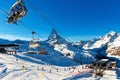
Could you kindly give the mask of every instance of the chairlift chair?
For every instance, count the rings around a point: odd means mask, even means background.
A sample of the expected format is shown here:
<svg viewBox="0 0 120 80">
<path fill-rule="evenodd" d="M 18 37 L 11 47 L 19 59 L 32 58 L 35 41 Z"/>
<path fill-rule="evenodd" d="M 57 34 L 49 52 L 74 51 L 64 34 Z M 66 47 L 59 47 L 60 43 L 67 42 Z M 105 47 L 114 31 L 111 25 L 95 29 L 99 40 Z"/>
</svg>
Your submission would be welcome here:
<svg viewBox="0 0 120 80">
<path fill-rule="evenodd" d="M 29 47 L 32 48 L 36 48 L 40 46 L 40 45 L 39 41 L 34 39 L 35 40 L 31 40 L 29 44 Z"/>
<path fill-rule="evenodd" d="M 10 23 L 14 23 L 17 24 L 17 20 L 26 15 L 27 14 L 27 10 L 22 0 L 18 0 L 18 1 L 14 3 L 10 9 L 10 12 L 8 17 L 8 21 L 6 22 Z"/>
<path fill-rule="evenodd" d="M 32 39 L 29 44 L 29 47 L 32 48 L 36 48 L 40 46 L 39 39 L 40 38 L 34 38 L 35 33 L 36 34 L 33 30 L 32 33 Z"/>
</svg>

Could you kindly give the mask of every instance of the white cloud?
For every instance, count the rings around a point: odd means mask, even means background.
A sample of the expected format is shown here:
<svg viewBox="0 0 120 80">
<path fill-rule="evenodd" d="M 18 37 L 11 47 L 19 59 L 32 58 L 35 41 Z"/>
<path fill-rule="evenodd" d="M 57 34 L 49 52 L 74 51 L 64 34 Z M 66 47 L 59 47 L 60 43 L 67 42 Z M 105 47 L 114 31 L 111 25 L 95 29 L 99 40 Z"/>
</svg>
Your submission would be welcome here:
<svg viewBox="0 0 120 80">
<path fill-rule="evenodd" d="M 30 40 L 30 38 L 26 37 L 22 37 L 14 35 L 2 34 L 0 34 L 0 38 L 11 40 L 17 40 L 15 39 L 26 40 Z"/>
</svg>

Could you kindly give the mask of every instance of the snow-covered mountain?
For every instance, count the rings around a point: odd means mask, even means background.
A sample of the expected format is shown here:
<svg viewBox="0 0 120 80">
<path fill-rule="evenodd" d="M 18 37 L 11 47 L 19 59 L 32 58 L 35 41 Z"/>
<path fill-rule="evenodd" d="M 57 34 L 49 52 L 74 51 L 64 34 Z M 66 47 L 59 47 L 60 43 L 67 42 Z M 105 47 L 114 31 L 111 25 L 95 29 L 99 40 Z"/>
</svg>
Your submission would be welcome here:
<svg viewBox="0 0 120 80">
<path fill-rule="evenodd" d="M 111 31 L 104 36 L 102 36 L 96 39 L 89 41 L 84 45 L 83 44 L 83 49 L 89 50 L 93 50 L 97 52 L 98 53 L 100 53 L 100 49 L 102 51 L 101 54 L 106 55 L 110 55 L 108 54 L 113 55 L 118 55 L 119 57 L 120 53 L 120 34 L 113 31 Z"/>
<path fill-rule="evenodd" d="M 83 52 L 82 48 L 76 46 L 72 43 L 67 41 L 58 34 L 55 29 L 53 29 L 50 34 L 48 38 L 48 40 L 46 40 L 46 42 L 47 44 L 48 42 L 47 47 L 48 45 L 52 47 L 53 48 L 49 48 L 49 50 L 47 49 L 45 49 L 49 51 L 47 52 L 53 53 L 55 53 L 56 50 L 57 53 L 56 54 L 59 52 L 61 54 L 66 57 L 67 57 L 72 60 L 81 63 L 79 62 L 84 63 L 88 63 L 93 61 L 94 60 L 95 60 L 93 56 L 90 54 L 88 53 L 90 52 L 83 53 Z M 50 49 L 53 49 L 52 52 L 50 52 Z M 88 62 L 87 58 L 88 59 L 90 60 Z M 46 47 L 45 47 L 43 48 L 48 48 Z M 85 58 L 86 60 L 84 60 Z"/>
<path fill-rule="evenodd" d="M 40 49 L 45 49 L 43 50 L 47 51 L 48 55 L 44 55 L 44 57 L 39 58 L 44 61 L 44 60 L 48 62 L 50 64 L 59 65 L 63 65 L 65 64 L 61 61 L 64 60 L 70 62 L 69 65 L 73 64 L 73 61 L 84 64 L 85 63 L 89 63 L 95 60 L 95 57 L 94 59 L 93 55 L 90 54 L 89 51 L 86 51 L 86 52 L 81 48 L 74 45 L 63 38 L 57 33 L 55 29 L 52 29 L 52 30 L 47 40 L 43 41 L 40 42 L 41 46 L 40 45 Z M 28 48 L 29 44 L 29 42 L 28 41 L 24 41 L 20 40 L 11 41 L 7 40 L 9 42 L 5 42 L 6 43 L 4 44 L 8 43 L 12 43 L 19 44 L 20 46 L 19 51 L 24 51 L 25 53 Z M 4 43 L 3 40 L 4 42 L 4 39 L 2 39 L 3 41 L 1 41 L 0 43 L 3 43 Z M 55 63 L 55 61 L 59 62 L 60 63 L 62 64 Z M 34 57 L 33 55 L 32 57 Z M 68 65 L 67 63 L 66 65 Z"/>
<path fill-rule="evenodd" d="M 4 39 L 0 39 L 0 44 L 14 44 L 12 43 L 18 44 L 20 45 L 19 52 L 17 52 L 17 55 L 0 54 L 0 80 L 32 80 L 30 79 L 35 80 L 95 80 L 98 78 L 93 78 L 90 72 L 93 71 L 90 69 L 85 67 L 87 66 L 83 64 L 85 64 L 90 63 L 99 58 L 106 58 L 106 55 L 111 55 L 120 56 L 120 36 L 119 34 L 112 31 L 113 32 L 110 32 L 104 36 L 87 41 L 83 41 L 75 42 L 72 43 L 67 41 L 63 38 L 53 29 L 49 37 L 48 36 L 48 40 L 42 41 L 39 43 L 41 44 L 40 49 L 45 49 L 45 52 L 46 50 L 48 54 L 47 55 L 43 54 L 28 54 L 27 51 L 26 51 L 29 45 L 29 41 L 19 40 L 11 41 Z M 103 80 L 109 79 L 113 80 L 120 79 L 120 69 L 118 68 L 114 69 L 116 70 L 107 70 L 105 71 L 105 75 L 100 79 L 104 79 Z M 117 58 L 118 59 L 117 63 L 117 67 L 120 67 L 120 60 Z M 72 68 L 76 67 L 75 68 L 75 69 Z"/>
<path fill-rule="evenodd" d="M 117 38 L 117 33 L 113 31 L 112 31 L 108 33 L 104 36 L 102 36 L 97 39 L 95 39 L 86 43 L 83 47 L 85 49 L 90 49 L 101 48 L 110 43 L 114 41 L 115 38 Z"/>
<path fill-rule="evenodd" d="M 49 64 L 59 65 L 59 63 L 55 63 L 55 61 L 56 61 L 60 62 L 61 58 L 64 60 L 68 59 L 66 60 L 69 61 L 74 61 L 78 63 L 84 64 L 85 63 L 90 63 L 95 60 L 99 55 L 99 58 L 102 54 L 103 56 L 101 57 L 105 58 L 103 57 L 110 54 L 111 55 L 118 55 L 119 57 L 120 53 L 120 34 L 116 33 L 117 32 L 112 31 L 108 33 L 104 36 L 100 36 L 102 37 L 91 39 L 93 40 L 86 41 L 72 42 L 74 43 L 69 42 L 63 38 L 57 33 L 55 29 L 52 29 L 52 30 L 47 40 L 43 41 L 40 42 L 41 46 L 40 45 L 40 49 L 45 49 L 46 52 L 47 50 L 48 55 L 44 55 L 44 57 L 39 58 L 44 61 L 45 58 L 46 60 Z M 19 44 L 20 46 L 19 51 L 24 51 L 25 53 L 29 45 L 29 42 L 27 41 L 19 40 L 11 41 L 3 39 L 0 39 L 0 44 L 14 44 L 12 43 Z M 50 59 L 51 61 L 47 60 Z M 32 57 L 36 58 L 33 56 L 32 56 Z M 62 62 L 61 65 L 63 65 Z M 56 60 L 57 59 L 59 60 Z"/>
<path fill-rule="evenodd" d="M 111 55 L 116 55 L 120 56 L 120 34 L 118 34 L 117 38 L 114 39 L 114 41 L 108 44 L 108 49 L 107 47 L 106 53 L 107 53 Z"/>
<path fill-rule="evenodd" d="M 73 43 L 74 47 L 75 45 L 77 49 L 80 48 L 78 49 L 82 48 L 84 50 L 88 51 L 92 51 L 92 53 L 95 53 L 91 55 L 95 56 L 99 56 L 100 58 L 103 57 L 103 58 L 107 56 L 111 56 L 114 57 L 112 56 L 116 57 L 120 57 L 120 33 L 117 33 L 113 31 L 111 31 L 105 35 L 98 38 L 95 38 L 91 40 L 87 41 L 82 41 Z"/>
<path fill-rule="evenodd" d="M 48 40 L 49 44 L 53 45 L 57 43 L 58 44 L 68 43 L 67 42 L 67 41 L 59 35 L 57 33 L 55 29 L 52 29 L 52 30 L 49 36 L 47 42 Z"/>
</svg>

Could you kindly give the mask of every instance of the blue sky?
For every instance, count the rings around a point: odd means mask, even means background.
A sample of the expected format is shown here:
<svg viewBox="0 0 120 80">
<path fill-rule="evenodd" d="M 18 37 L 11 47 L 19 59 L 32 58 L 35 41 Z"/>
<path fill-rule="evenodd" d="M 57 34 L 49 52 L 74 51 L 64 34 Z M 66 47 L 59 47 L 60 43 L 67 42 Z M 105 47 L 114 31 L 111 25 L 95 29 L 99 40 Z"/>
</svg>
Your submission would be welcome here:
<svg viewBox="0 0 120 80">
<path fill-rule="evenodd" d="M 28 0 L 30 1 L 46 16 L 51 23 L 55 25 L 55 28 L 59 34 L 68 38 L 72 41 L 87 40 L 91 39 L 95 37 L 98 37 L 107 33 L 111 31 L 120 32 L 120 0 Z M 21 18 L 21 21 L 23 21 L 25 25 L 26 25 L 34 31 L 36 31 L 40 36 L 38 37 L 42 40 L 47 39 L 48 35 L 49 35 L 52 28 L 52 26 L 50 26 L 45 22 L 42 20 L 40 16 L 39 16 L 30 8 L 31 6 L 32 5 L 28 4 L 27 0 L 24 0 L 26 6 L 28 10 L 28 13 L 25 17 Z M 4 38 L 11 38 L 15 39 L 19 38 L 24 39 L 30 39 L 31 37 L 31 32 L 22 25 L 18 23 L 20 25 L 9 24 L 5 22 L 7 18 L 6 19 L 7 15 L 6 14 L 0 11 L 0 37 Z M 0 8 L 1 8 L 8 12 L 10 7 L 16 0 L 0 0 Z"/>
</svg>

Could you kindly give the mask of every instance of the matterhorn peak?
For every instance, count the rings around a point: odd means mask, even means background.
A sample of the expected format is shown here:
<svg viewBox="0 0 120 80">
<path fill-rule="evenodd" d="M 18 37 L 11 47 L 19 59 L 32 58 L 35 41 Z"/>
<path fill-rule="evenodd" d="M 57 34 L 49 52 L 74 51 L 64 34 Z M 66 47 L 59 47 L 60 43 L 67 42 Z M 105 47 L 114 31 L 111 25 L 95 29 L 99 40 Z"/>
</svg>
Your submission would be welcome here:
<svg viewBox="0 0 120 80">
<path fill-rule="evenodd" d="M 48 38 L 48 40 L 52 39 L 56 39 L 58 35 L 57 34 L 56 30 L 53 28 Z"/>
<path fill-rule="evenodd" d="M 51 43 L 66 43 L 67 41 L 59 35 L 57 33 L 55 29 L 53 28 L 49 36 L 47 41 L 49 41 Z"/>
</svg>

